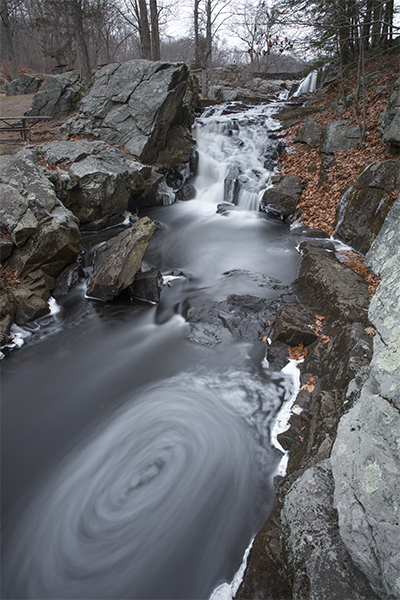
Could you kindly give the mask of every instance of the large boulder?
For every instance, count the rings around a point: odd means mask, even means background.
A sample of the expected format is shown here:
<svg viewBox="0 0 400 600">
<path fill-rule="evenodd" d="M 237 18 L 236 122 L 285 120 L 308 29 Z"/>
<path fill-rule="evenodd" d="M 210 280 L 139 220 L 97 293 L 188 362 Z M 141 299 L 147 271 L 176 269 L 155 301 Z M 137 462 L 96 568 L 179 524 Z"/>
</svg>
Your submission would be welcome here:
<svg viewBox="0 0 400 600">
<path fill-rule="evenodd" d="M 71 111 L 76 110 L 77 104 L 84 90 L 83 86 L 79 82 L 79 76 L 78 72 L 71 72 L 47 77 L 34 97 L 30 109 L 24 113 L 28 116 L 50 116 L 54 118 L 61 118 L 67 116 Z"/>
<path fill-rule="evenodd" d="M 94 259 L 94 270 L 88 286 L 87 296 L 106 301 L 111 300 L 133 284 L 136 275 L 140 270 L 144 253 L 157 225 L 146 216 L 138 221 L 131 227 L 105 243 L 97 249 Z"/>
<path fill-rule="evenodd" d="M 322 134 L 322 139 L 321 152 L 328 154 L 345 150 L 356 147 L 360 141 L 360 131 L 358 126 L 351 126 L 347 120 L 345 120 L 328 123 L 326 126 Z"/>
<path fill-rule="evenodd" d="M 189 70 L 185 64 L 179 63 L 175 64 L 142 60 L 133 60 L 122 64 L 116 63 L 105 66 L 94 75 L 89 93 L 84 96 L 79 113 L 68 121 L 65 126 L 65 132 L 99 139 L 124 147 L 133 155 L 148 163 L 156 162 L 159 153 L 164 150 L 171 125 L 179 122 L 183 99 L 185 95 Z"/>
<path fill-rule="evenodd" d="M 341 326 L 346 322 L 352 322 L 356 321 L 365 322 L 367 317 L 367 312 L 370 301 L 367 284 L 363 278 L 349 267 L 339 262 L 332 253 L 323 249 L 315 248 L 308 243 L 302 243 L 302 250 L 303 254 L 298 278 L 294 282 L 295 289 L 306 303 L 314 307 L 322 316 L 330 314 L 330 320 Z"/>
<path fill-rule="evenodd" d="M 280 218 L 283 220 L 293 213 L 300 199 L 300 196 L 302 189 L 300 181 L 298 177 L 294 175 L 287 175 L 283 176 L 277 176 L 278 181 L 274 183 L 273 187 L 266 190 L 261 201 L 260 208 L 271 216 Z"/>
<path fill-rule="evenodd" d="M 310 116 L 299 129 L 294 139 L 294 142 L 299 142 L 304 143 L 312 147 L 316 147 L 320 145 L 322 133 L 322 126 Z"/>
<path fill-rule="evenodd" d="M 28 74 L 24 74 L 18 79 L 12 81 L 7 87 L 6 96 L 22 95 L 36 93 L 42 83 L 42 79 Z"/>
<path fill-rule="evenodd" d="M 55 168 L 47 168 L 46 174 L 54 185 L 58 197 L 67 208 L 71 210 L 78 219 L 82 228 L 95 230 L 108 225 L 112 225 L 123 220 L 122 214 L 128 209 L 131 197 L 145 196 L 163 179 L 162 175 L 153 173 L 151 166 L 144 165 L 125 152 L 100 141 L 79 140 L 75 141 L 50 142 L 39 147 L 38 154 L 45 164 Z"/>
<path fill-rule="evenodd" d="M 380 134 L 384 141 L 392 145 L 397 149 L 397 153 L 400 145 L 400 78 L 398 78 L 394 86 L 386 109 L 379 116 L 378 122 L 381 127 L 380 130 Z"/>
<path fill-rule="evenodd" d="M 395 198 L 390 193 L 400 188 L 400 159 L 394 159 L 370 164 L 358 177 L 354 186 L 347 191 L 342 198 L 338 208 L 335 226 L 336 230 L 335 237 L 350 245 L 356 250 L 363 254 L 368 251 L 373 241 L 379 232 Z"/>
<path fill-rule="evenodd" d="M 13 283 L 4 298 L 12 295 L 16 302 L 12 314 L 11 323 L 16 310 L 18 322 L 23 323 L 49 312 L 47 301 L 55 284 L 54 279 L 68 264 L 74 262 L 80 250 L 80 235 L 77 218 L 56 198 L 53 186 L 34 163 L 35 153 L 25 151 L 15 156 L 0 156 L 0 227 L 2 242 L 2 258 Z M 5 325 L 3 335 L 9 334 L 10 319 L 2 320 Z M 11 306 L 8 300 L 4 306 Z"/>
</svg>

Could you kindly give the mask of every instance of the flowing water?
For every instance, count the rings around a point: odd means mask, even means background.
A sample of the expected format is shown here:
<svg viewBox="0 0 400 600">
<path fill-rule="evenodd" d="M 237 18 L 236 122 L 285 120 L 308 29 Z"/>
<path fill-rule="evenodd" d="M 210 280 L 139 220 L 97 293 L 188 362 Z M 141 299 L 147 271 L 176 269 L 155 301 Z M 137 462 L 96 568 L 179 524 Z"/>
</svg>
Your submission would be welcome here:
<svg viewBox="0 0 400 600">
<path fill-rule="evenodd" d="M 85 298 L 85 281 L 76 286 L 25 340 L 25 345 L 2 361 L 2 435 L 3 598 L 78 599 L 172 599 L 209 598 L 216 585 L 232 579 L 250 539 L 265 520 L 274 503 L 272 479 L 283 455 L 270 444 L 271 426 L 283 401 L 291 394 L 291 378 L 270 370 L 262 360 L 266 344 L 235 341 L 228 332 L 213 349 L 188 341 L 189 326 L 184 317 L 187 308 L 226 298 L 230 294 L 251 294 L 278 300 L 295 277 L 299 258 L 286 225 L 271 220 L 254 210 L 271 176 L 268 163 L 278 123 L 271 118 L 271 106 L 244 109 L 220 107 L 203 116 L 195 128 L 200 156 L 195 199 L 145 211 L 160 224 L 145 254 L 146 266 L 159 266 L 167 280 L 159 307 L 124 300 L 106 304 Z M 84 263 L 88 272 L 94 246 L 122 229 L 117 228 L 100 234 L 86 234 L 84 241 Z M 223 200 L 234 201 L 237 207 L 220 215 L 215 209 Z"/>
</svg>

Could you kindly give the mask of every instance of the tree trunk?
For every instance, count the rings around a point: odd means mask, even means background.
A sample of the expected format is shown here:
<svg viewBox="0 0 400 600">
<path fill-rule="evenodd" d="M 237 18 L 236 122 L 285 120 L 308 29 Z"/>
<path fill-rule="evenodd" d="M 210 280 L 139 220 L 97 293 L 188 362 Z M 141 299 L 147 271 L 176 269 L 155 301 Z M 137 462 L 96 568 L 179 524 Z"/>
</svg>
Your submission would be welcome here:
<svg viewBox="0 0 400 600">
<path fill-rule="evenodd" d="M 156 0 L 150 0 L 150 7 L 151 29 L 151 42 L 152 58 L 154 62 L 160 60 L 160 49 L 159 28 L 157 2 Z"/>
<path fill-rule="evenodd" d="M 199 29 L 199 6 L 200 0 L 194 0 L 194 33 L 195 51 L 194 64 L 195 68 L 199 68 L 202 64 L 200 53 Z"/>
<path fill-rule="evenodd" d="M 140 19 L 139 23 L 140 27 L 140 35 L 142 51 L 142 56 L 144 59 L 151 60 L 151 43 L 147 9 L 146 0 L 138 0 L 139 8 L 139 15 Z"/>
<path fill-rule="evenodd" d="M 206 7 L 206 33 L 204 59 L 204 66 L 202 80 L 203 78 L 202 91 L 202 95 L 207 98 L 209 93 L 209 88 L 212 83 L 212 0 L 207 0 Z"/>
<path fill-rule="evenodd" d="M 77 51 L 80 75 L 83 82 L 86 88 L 88 87 L 92 76 L 90 65 L 89 55 L 85 37 L 83 27 L 82 8 L 80 0 L 70 0 L 71 11 L 71 15 L 75 30 L 75 36 L 77 47 Z"/>
<path fill-rule="evenodd" d="M 0 9 L 1 19 L 4 27 L 5 35 L 6 50 L 10 60 L 11 65 L 12 79 L 19 79 L 19 73 L 13 38 L 12 32 L 9 20 L 9 15 L 8 8 L 6 0 L 1 0 L 0 5 Z"/>
</svg>

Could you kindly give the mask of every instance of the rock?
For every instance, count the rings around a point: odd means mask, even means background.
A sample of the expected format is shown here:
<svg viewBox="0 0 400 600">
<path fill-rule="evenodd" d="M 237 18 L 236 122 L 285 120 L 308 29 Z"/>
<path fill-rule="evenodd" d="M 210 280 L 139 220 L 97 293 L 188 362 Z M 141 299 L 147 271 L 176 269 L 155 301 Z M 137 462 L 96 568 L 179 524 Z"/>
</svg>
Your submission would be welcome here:
<svg viewBox="0 0 400 600">
<path fill-rule="evenodd" d="M 42 220 L 37 228 L 24 245 L 14 252 L 8 260 L 8 266 L 12 269 L 16 270 L 19 275 L 23 277 L 32 271 L 40 268 L 48 275 L 55 277 L 69 264 L 74 262 L 80 251 L 80 234 L 77 221 L 70 211 L 64 208 L 59 201 L 57 205 L 50 213 L 47 218 Z"/>
<path fill-rule="evenodd" d="M 325 128 L 322 135 L 322 139 L 321 152 L 329 154 L 356 147 L 359 143 L 360 139 L 360 132 L 358 127 L 351 126 L 348 121 L 344 120 L 342 121 L 337 121 L 329 123 Z"/>
<path fill-rule="evenodd" d="M 0 347 L 9 342 L 10 338 L 10 331 L 14 320 L 14 316 L 16 308 L 16 302 L 14 296 L 6 286 L 0 276 Z"/>
<path fill-rule="evenodd" d="M 281 121 L 284 128 L 288 128 L 293 126 L 299 123 L 303 123 L 306 118 L 316 113 L 321 112 L 322 108 L 317 107 L 314 105 L 303 106 L 299 106 L 299 102 L 290 103 L 290 104 L 284 108 L 279 107 L 277 112 L 272 116 L 275 116 Z"/>
<path fill-rule="evenodd" d="M 30 272 L 39 268 L 51 276 L 55 276 L 68 264 L 74 261 L 80 250 L 80 235 L 77 221 L 73 214 L 62 205 L 55 195 L 54 188 L 34 163 L 27 160 L 33 156 L 26 154 L 24 159 L 21 155 L 0 157 L 0 193 L 2 201 L 0 212 L 0 226 L 10 234 L 17 247 L 8 258 L 8 266 L 17 271 L 18 275 L 24 277 Z"/>
<path fill-rule="evenodd" d="M 155 162 L 159 153 L 165 149 L 169 130 L 179 119 L 179 113 L 186 90 L 189 71 L 185 64 L 174 64 L 141 60 L 133 60 L 121 64 L 116 63 L 105 66 L 94 75 L 90 91 L 83 97 L 79 113 L 65 124 L 65 131 L 70 134 L 75 134 L 102 139 L 107 142 L 123 146 L 133 155 L 148 163 Z"/>
<path fill-rule="evenodd" d="M 13 250 L 14 245 L 11 239 L 10 238 L 0 231 L 0 262 L 4 260 L 10 256 Z M 1 195 L 0 198 L 1 200 Z"/>
<path fill-rule="evenodd" d="M 285 175 L 280 180 L 280 181 L 271 188 L 266 190 L 261 201 L 260 208 L 272 216 L 281 218 L 283 220 L 289 216 L 295 209 L 299 201 L 302 188 L 301 187 L 300 180 L 295 175 Z"/>
<path fill-rule="evenodd" d="M 168 132 L 164 149 L 160 151 L 157 158 L 157 162 L 163 165 L 175 167 L 184 163 L 188 164 L 195 146 L 195 142 L 188 130 L 182 126 L 178 125 L 172 125 Z"/>
<path fill-rule="evenodd" d="M 397 148 L 397 152 L 400 145 L 400 79 L 399 77 L 394 85 L 393 90 L 389 99 L 388 106 L 379 116 L 378 122 L 381 127 L 379 132 L 385 142 L 392 145 L 395 148 Z"/>
<path fill-rule="evenodd" d="M 195 188 L 193 184 L 186 184 L 176 192 L 176 200 L 183 201 L 187 201 L 195 198 L 197 193 Z"/>
<path fill-rule="evenodd" d="M 299 277 L 294 281 L 294 287 L 301 297 L 310 305 L 314 307 L 323 316 L 327 315 L 337 324 L 347 322 L 366 322 L 369 303 L 368 287 L 363 278 L 346 265 L 339 262 L 332 253 L 325 250 L 320 250 L 304 245 Z"/>
<path fill-rule="evenodd" d="M 368 165 L 358 177 L 355 185 L 342 196 L 337 213 L 335 226 L 336 230 L 335 237 L 350 245 L 360 253 L 365 254 L 369 249 L 373 241 L 379 232 L 386 217 L 394 201 L 390 193 L 400 187 L 400 160 L 393 159 Z"/>
<path fill-rule="evenodd" d="M 270 335 L 272 342 L 276 341 L 283 343 L 287 346 L 296 346 L 302 343 L 304 346 L 308 346 L 318 339 L 316 334 L 312 331 L 311 326 L 314 326 L 315 312 L 311 309 L 298 304 L 284 304 L 277 311 Z"/>
<path fill-rule="evenodd" d="M 128 208 L 132 195 L 148 194 L 153 184 L 150 177 L 152 172 L 151 166 L 144 165 L 126 153 L 103 142 L 82 140 L 70 142 L 52 142 L 39 147 L 38 152 L 48 164 L 58 165 L 63 162 L 63 168 L 48 172 L 48 176 L 54 185 L 58 197 L 68 209 L 73 212 L 84 229 L 96 229 L 123 221 L 122 215 Z"/>
<path fill-rule="evenodd" d="M 285 539 L 285 547 L 292 573 L 293 589 L 293 599 L 314 598 L 320 600 L 356 600 L 377 599 L 366 580 L 352 563 L 348 553 L 335 525 L 336 515 L 333 505 L 333 484 L 330 464 L 329 460 L 323 460 L 314 467 L 309 468 L 294 484 L 286 496 L 281 514 L 283 532 Z"/>
<path fill-rule="evenodd" d="M 318 147 L 321 141 L 322 132 L 322 128 L 320 124 L 311 117 L 309 117 L 299 129 L 295 138 L 294 137 L 294 142 L 299 142 L 304 143 L 312 147 Z"/>
<path fill-rule="evenodd" d="M 37 115 L 50 116 L 54 118 L 61 118 L 66 116 L 75 109 L 84 89 L 79 82 L 79 76 L 78 72 L 71 72 L 47 77 L 34 97 L 30 109 L 24 114 L 28 116 L 35 116 Z"/>
<path fill-rule="evenodd" d="M 75 262 L 65 268 L 57 277 L 55 281 L 55 286 L 52 291 L 52 295 L 55 299 L 59 299 L 65 297 L 69 292 L 79 281 L 83 274 L 81 266 L 76 262 Z"/>
<path fill-rule="evenodd" d="M 87 295 L 105 301 L 111 300 L 132 284 L 136 275 L 141 267 L 143 256 L 149 241 L 155 230 L 156 226 L 147 216 L 138 221 L 128 229 L 105 243 L 97 250 L 94 259 L 94 271 L 88 286 Z"/>
<path fill-rule="evenodd" d="M 273 320 L 275 314 L 279 304 L 277 301 L 265 299 L 249 295 L 233 295 L 227 297 L 225 301 L 212 303 L 198 308 L 190 308 L 186 317 L 191 324 L 191 332 L 187 339 L 208 346 L 214 346 L 222 340 L 223 328 L 227 329 L 236 340 L 257 341 L 269 333 L 269 327 L 268 322 Z"/>
<path fill-rule="evenodd" d="M 399 345 L 400 333 L 400 288 L 399 284 L 400 276 L 399 266 L 400 260 L 399 252 L 400 244 L 399 226 L 400 220 L 400 195 L 389 213 L 381 230 L 371 247 L 365 262 L 367 267 L 372 269 L 382 280 L 371 302 L 369 310 L 369 318 L 379 332 L 374 338 L 374 354 L 371 363 L 371 372 L 380 384 L 381 394 L 400 409 L 400 349 Z"/>
<path fill-rule="evenodd" d="M 20 325 L 25 325 L 30 321 L 46 315 L 50 312 L 48 301 L 50 299 L 49 282 L 51 286 L 52 282 L 41 269 L 29 273 L 24 282 L 10 289 L 10 290 L 16 301 L 16 306 L 15 321 Z"/>
<path fill-rule="evenodd" d="M 22 95 L 36 93 L 42 83 L 42 79 L 28 74 L 24 74 L 18 79 L 12 81 L 7 87 L 6 96 Z"/>
<path fill-rule="evenodd" d="M 159 302 L 163 284 L 163 278 L 161 272 L 158 268 L 154 268 L 148 271 L 138 273 L 135 278 L 133 283 L 129 287 L 129 292 L 132 297 L 149 303 L 156 304 Z"/>
<path fill-rule="evenodd" d="M 239 209 L 235 204 L 228 202 L 218 203 L 216 212 L 219 214 L 225 215 L 227 213 L 232 211 L 239 210 Z"/>
</svg>

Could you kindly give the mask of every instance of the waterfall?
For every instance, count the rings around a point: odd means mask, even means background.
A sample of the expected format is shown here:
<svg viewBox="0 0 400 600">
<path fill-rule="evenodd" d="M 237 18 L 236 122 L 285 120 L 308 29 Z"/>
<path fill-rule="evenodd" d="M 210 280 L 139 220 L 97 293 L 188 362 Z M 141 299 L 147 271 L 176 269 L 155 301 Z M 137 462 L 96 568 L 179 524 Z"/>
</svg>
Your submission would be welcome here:
<svg viewBox="0 0 400 600">
<path fill-rule="evenodd" d="M 198 192 L 197 196 L 200 201 L 213 204 L 228 202 L 245 211 L 258 211 L 262 193 L 269 185 L 275 162 L 279 156 L 278 141 L 270 137 L 270 133 L 278 129 L 281 125 L 270 116 L 273 110 L 272 105 L 247 108 L 238 115 L 235 111 L 235 105 L 222 107 L 214 107 L 208 110 L 197 123 L 194 133 L 199 149 L 199 160 L 198 175 L 195 182 Z"/>
<path fill-rule="evenodd" d="M 296 91 L 294 92 L 293 97 L 298 97 L 303 94 L 310 93 L 315 91 L 317 84 L 318 71 L 311 71 L 300 83 Z"/>
</svg>

